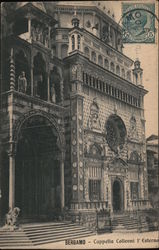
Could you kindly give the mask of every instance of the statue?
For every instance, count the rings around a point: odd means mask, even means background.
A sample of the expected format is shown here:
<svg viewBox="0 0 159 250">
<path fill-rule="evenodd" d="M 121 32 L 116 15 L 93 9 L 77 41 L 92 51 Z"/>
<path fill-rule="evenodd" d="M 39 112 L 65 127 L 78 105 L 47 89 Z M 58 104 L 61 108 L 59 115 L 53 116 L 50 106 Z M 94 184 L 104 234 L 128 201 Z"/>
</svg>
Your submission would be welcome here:
<svg viewBox="0 0 159 250">
<path fill-rule="evenodd" d="M 17 228 L 17 219 L 19 215 L 20 211 L 20 208 L 16 207 L 12 210 L 10 207 L 8 213 L 6 214 L 6 218 L 5 227 L 10 228 L 10 230 L 13 230 Z"/>
<path fill-rule="evenodd" d="M 25 72 L 23 70 L 18 78 L 18 91 L 21 92 L 26 93 L 27 89 L 27 80 L 25 76 Z"/>
<path fill-rule="evenodd" d="M 52 84 L 51 89 L 51 100 L 54 104 L 56 101 L 56 96 L 55 91 L 54 84 Z"/>
</svg>

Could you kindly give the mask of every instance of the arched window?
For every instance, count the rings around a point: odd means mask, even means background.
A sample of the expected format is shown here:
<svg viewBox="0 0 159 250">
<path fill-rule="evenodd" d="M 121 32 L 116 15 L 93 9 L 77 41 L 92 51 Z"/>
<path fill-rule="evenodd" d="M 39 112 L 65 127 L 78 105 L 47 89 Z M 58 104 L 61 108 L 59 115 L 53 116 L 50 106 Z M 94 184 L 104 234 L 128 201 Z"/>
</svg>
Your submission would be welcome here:
<svg viewBox="0 0 159 250">
<path fill-rule="evenodd" d="M 129 162 L 137 165 L 138 163 L 139 165 L 140 158 L 139 154 L 135 151 L 131 152 L 129 160 Z"/>
<path fill-rule="evenodd" d="M 111 62 L 110 69 L 113 73 L 115 71 L 115 67 L 113 62 Z"/>
<path fill-rule="evenodd" d="M 91 56 L 92 61 L 96 63 L 96 54 L 93 50 Z"/>
<path fill-rule="evenodd" d="M 109 34 L 108 29 L 108 24 L 107 24 L 103 26 L 102 31 L 102 40 L 106 42 L 108 39 Z"/>
<path fill-rule="evenodd" d="M 80 51 L 80 44 L 81 38 L 79 34 L 77 37 L 77 47 Z"/>
<path fill-rule="evenodd" d="M 125 143 L 126 133 L 126 129 L 125 125 L 123 121 L 119 116 L 115 115 L 111 115 L 108 119 L 106 123 L 106 137 L 108 144 L 111 149 L 112 150 L 117 153 L 120 149 L 122 149 Z"/>
<path fill-rule="evenodd" d="M 103 66 L 103 59 L 101 55 L 99 55 L 98 58 L 98 64 L 101 66 Z"/>
<path fill-rule="evenodd" d="M 85 47 L 84 49 L 84 53 L 87 58 L 90 58 L 90 52 L 88 47 Z"/>
<path fill-rule="evenodd" d="M 122 77 L 125 78 L 125 71 L 126 70 L 122 69 Z"/>
<path fill-rule="evenodd" d="M 34 62 L 33 60 L 34 66 L 33 70 L 34 80 L 34 96 L 39 97 L 42 99 L 47 100 L 47 82 L 46 69 L 46 65 L 44 60 L 42 54 L 38 52 L 36 56 L 34 58 Z"/>
<path fill-rule="evenodd" d="M 30 70 L 28 61 L 27 57 L 24 52 L 25 51 L 22 50 L 18 51 L 15 55 L 15 69 L 16 85 L 16 89 L 18 89 L 18 82 L 19 76 L 20 76 L 22 72 L 24 72 L 27 83 L 27 86 L 26 93 L 30 94 L 31 89 L 30 88 Z"/>
<path fill-rule="evenodd" d="M 66 57 L 67 57 L 68 53 L 67 55 L 68 51 L 68 45 L 67 44 L 63 44 L 61 47 L 61 57 L 62 59 Z"/>
<path fill-rule="evenodd" d="M 116 69 L 116 74 L 120 76 L 120 68 L 117 64 Z"/>
<path fill-rule="evenodd" d="M 104 62 L 104 67 L 107 69 L 109 69 L 109 62 L 106 58 Z"/>
<path fill-rule="evenodd" d="M 72 50 L 76 49 L 75 48 L 75 38 L 73 34 L 72 36 Z"/>
<path fill-rule="evenodd" d="M 115 47 L 115 33 L 113 28 L 111 26 L 110 32 L 110 36 L 112 47 Z"/>
<path fill-rule="evenodd" d="M 129 71 L 127 71 L 127 80 L 131 81 L 131 72 Z"/>
</svg>

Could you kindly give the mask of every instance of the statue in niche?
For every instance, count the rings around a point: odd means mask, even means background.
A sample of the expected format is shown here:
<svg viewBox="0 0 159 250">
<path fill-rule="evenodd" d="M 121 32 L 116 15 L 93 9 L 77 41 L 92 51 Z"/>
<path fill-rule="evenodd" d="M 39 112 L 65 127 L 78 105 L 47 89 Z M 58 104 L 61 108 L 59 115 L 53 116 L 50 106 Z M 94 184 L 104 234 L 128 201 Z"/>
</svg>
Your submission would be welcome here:
<svg viewBox="0 0 159 250">
<path fill-rule="evenodd" d="M 130 126 L 128 134 L 128 138 L 131 139 L 138 139 L 138 134 L 136 126 L 136 120 L 134 116 L 132 116 L 130 120 Z"/>
<path fill-rule="evenodd" d="M 33 24 L 31 27 L 31 36 L 34 41 L 36 41 L 36 33 L 35 26 Z"/>
<path fill-rule="evenodd" d="M 55 87 L 53 83 L 51 86 L 51 94 L 50 92 L 51 96 L 50 95 L 51 98 L 51 102 L 56 103 L 56 100 Z"/>
<path fill-rule="evenodd" d="M 18 78 L 18 91 L 24 93 L 26 93 L 27 89 L 27 80 L 25 76 L 25 72 L 23 71 L 22 71 Z"/>
<path fill-rule="evenodd" d="M 88 122 L 88 126 L 90 129 L 101 130 L 101 126 L 99 118 L 99 109 L 97 103 L 93 102 L 93 104 L 91 106 L 90 110 L 90 114 Z"/>
<path fill-rule="evenodd" d="M 44 44 L 47 48 L 49 44 L 49 42 L 48 29 L 45 29 L 43 35 L 44 35 L 43 38 L 44 38 L 43 41 Z"/>
</svg>

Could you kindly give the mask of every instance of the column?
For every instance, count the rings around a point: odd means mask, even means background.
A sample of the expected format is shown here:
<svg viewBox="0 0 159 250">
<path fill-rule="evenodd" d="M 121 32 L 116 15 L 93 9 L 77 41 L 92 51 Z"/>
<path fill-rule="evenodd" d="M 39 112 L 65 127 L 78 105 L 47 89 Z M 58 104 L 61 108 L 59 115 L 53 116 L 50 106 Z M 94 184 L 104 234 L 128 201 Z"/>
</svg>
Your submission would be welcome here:
<svg viewBox="0 0 159 250">
<path fill-rule="evenodd" d="M 63 210 L 65 205 L 64 189 L 64 152 L 62 152 L 62 157 L 61 155 L 62 158 L 60 164 L 60 171 L 61 185 L 61 210 Z"/>
<path fill-rule="evenodd" d="M 33 79 L 33 63 L 31 61 L 31 96 L 35 95 L 34 94 L 34 90 Z M 32 59 L 31 58 L 31 60 L 32 60 Z"/>
<path fill-rule="evenodd" d="M 78 48 L 78 43 L 77 34 L 75 32 L 74 36 L 75 40 L 75 49 L 73 50 L 77 50 Z"/>
<path fill-rule="evenodd" d="M 29 37 L 29 41 L 31 41 L 31 19 L 32 18 L 28 17 L 28 29 Z"/>
<path fill-rule="evenodd" d="M 15 88 L 15 68 L 14 57 L 14 53 L 13 48 L 11 48 L 10 63 L 10 90 L 14 90 Z"/>
<path fill-rule="evenodd" d="M 9 206 L 12 210 L 15 206 L 15 155 L 13 153 L 9 153 Z"/>
<path fill-rule="evenodd" d="M 50 65 L 48 65 L 49 70 L 48 68 L 47 79 L 47 101 L 50 102 Z"/>
<path fill-rule="evenodd" d="M 51 48 L 51 27 L 49 25 L 48 30 L 48 48 Z"/>
</svg>

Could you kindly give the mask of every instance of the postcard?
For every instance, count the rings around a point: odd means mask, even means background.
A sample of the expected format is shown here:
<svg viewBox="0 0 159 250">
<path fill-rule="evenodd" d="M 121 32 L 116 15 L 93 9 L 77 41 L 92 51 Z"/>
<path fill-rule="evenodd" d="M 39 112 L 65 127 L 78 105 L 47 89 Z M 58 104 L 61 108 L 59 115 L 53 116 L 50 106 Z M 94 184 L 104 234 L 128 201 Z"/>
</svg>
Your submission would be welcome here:
<svg viewBox="0 0 159 250">
<path fill-rule="evenodd" d="M 121 1 L 63 1 L 1 2 L 1 84 L 0 163 L 0 249 L 108 249 L 159 248 L 159 188 L 158 153 L 158 1 L 153 0 Z"/>
</svg>

